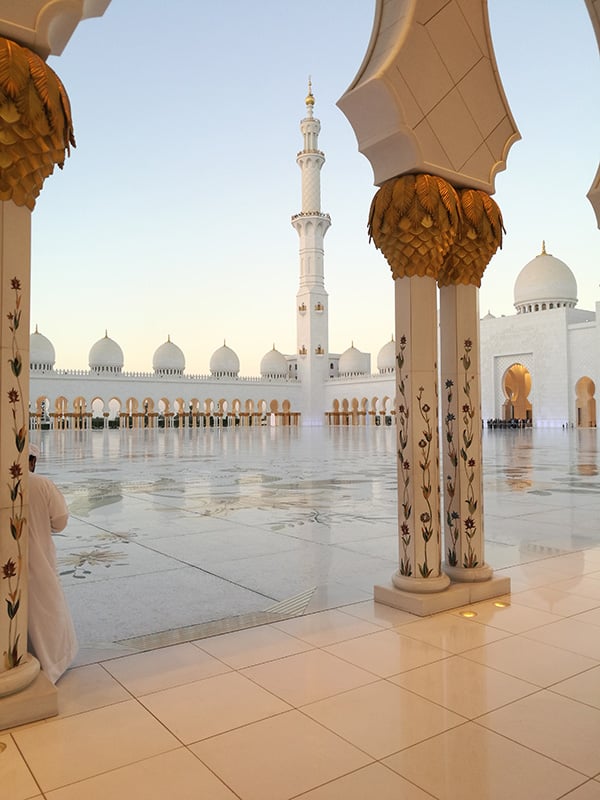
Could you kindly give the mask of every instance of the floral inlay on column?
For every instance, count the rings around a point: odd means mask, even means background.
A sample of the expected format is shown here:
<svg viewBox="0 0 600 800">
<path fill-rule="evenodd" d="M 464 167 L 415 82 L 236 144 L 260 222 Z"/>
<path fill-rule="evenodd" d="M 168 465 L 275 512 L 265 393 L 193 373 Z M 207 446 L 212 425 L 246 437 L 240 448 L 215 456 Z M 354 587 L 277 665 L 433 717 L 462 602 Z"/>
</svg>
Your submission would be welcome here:
<svg viewBox="0 0 600 800">
<path fill-rule="evenodd" d="M 412 510 L 409 487 L 410 483 L 410 463 L 406 457 L 406 451 L 409 439 L 409 406 L 406 394 L 405 381 L 406 377 L 403 373 L 405 362 L 405 351 L 407 343 L 406 335 L 402 335 L 399 341 L 399 351 L 397 355 L 398 404 L 396 417 L 397 425 L 398 457 L 399 479 L 402 488 L 402 496 L 401 505 L 403 518 L 400 524 L 400 537 L 402 548 L 402 553 L 400 561 L 400 574 L 407 576 L 412 576 L 412 567 L 409 552 L 412 536 L 410 525 Z"/>
<path fill-rule="evenodd" d="M 19 615 L 22 611 L 21 604 L 21 595 L 23 572 L 26 567 L 23 551 L 22 537 L 25 525 L 23 487 L 23 453 L 25 449 L 27 434 L 26 416 L 20 378 L 23 365 L 17 342 L 16 334 L 21 321 L 21 282 L 15 277 L 11 279 L 11 288 L 14 292 L 15 298 L 14 309 L 7 314 L 11 345 L 10 369 L 13 377 L 13 384 L 8 392 L 8 398 L 11 409 L 14 456 L 9 470 L 8 483 L 10 501 L 9 532 L 14 544 L 14 556 L 10 556 L 2 566 L 2 579 L 7 581 L 4 591 L 6 610 L 9 619 L 8 634 L 4 656 L 5 667 L 9 669 L 19 665 L 26 650 L 26 642 L 21 642 L 18 630 Z"/>
<path fill-rule="evenodd" d="M 423 402 L 424 387 L 420 386 L 417 399 L 421 417 L 425 426 L 418 444 L 420 451 L 420 457 L 419 466 L 421 470 L 421 489 L 427 510 L 420 513 L 421 533 L 424 543 L 424 560 L 418 566 L 421 577 L 426 578 L 430 576 L 433 570 L 428 566 L 427 546 L 434 533 L 434 514 L 431 503 L 432 481 L 431 463 L 432 459 L 431 453 L 433 436 L 431 421 L 431 409 L 429 405 Z"/>
<path fill-rule="evenodd" d="M 446 520 L 450 541 L 448 549 L 448 563 L 452 566 L 456 566 L 457 562 L 456 546 L 460 533 L 459 522 L 460 516 L 454 506 L 458 465 L 458 458 L 454 438 L 454 429 L 455 415 L 451 412 L 452 406 L 454 381 L 448 379 L 445 383 L 447 408 L 444 420 L 446 439 L 446 448 L 448 459 L 452 467 L 452 473 L 446 476 Z"/>
<path fill-rule="evenodd" d="M 476 412 L 471 397 L 471 385 L 468 372 L 471 366 L 471 359 L 470 354 L 472 347 L 472 339 L 466 339 L 464 343 L 464 350 L 461 360 L 464 371 L 463 395 L 466 401 L 462 406 L 462 414 L 463 426 L 462 437 L 463 441 L 460 453 L 462 461 L 464 475 L 467 483 L 465 501 L 469 515 L 464 519 L 464 533 L 466 540 L 466 550 L 463 557 L 463 567 L 468 568 L 477 567 L 479 562 L 473 546 L 473 539 L 477 532 L 477 526 L 474 517 L 478 504 L 474 485 L 476 461 L 469 452 L 472 446 L 474 437 L 473 420 Z M 481 480 L 476 483 L 481 487 Z"/>
</svg>

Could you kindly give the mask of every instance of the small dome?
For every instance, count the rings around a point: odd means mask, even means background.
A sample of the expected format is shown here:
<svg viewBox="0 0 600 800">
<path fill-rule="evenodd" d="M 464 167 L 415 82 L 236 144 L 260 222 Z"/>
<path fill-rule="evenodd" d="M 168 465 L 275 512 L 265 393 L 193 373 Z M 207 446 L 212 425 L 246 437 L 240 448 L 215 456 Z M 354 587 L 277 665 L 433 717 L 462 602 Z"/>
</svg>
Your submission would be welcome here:
<svg viewBox="0 0 600 800">
<path fill-rule="evenodd" d="M 55 350 L 50 340 L 39 332 L 36 325 L 35 332 L 30 335 L 30 370 L 40 371 L 53 370 L 55 362 Z"/>
<path fill-rule="evenodd" d="M 211 374 L 216 377 L 237 377 L 239 372 L 240 366 L 239 359 L 235 352 L 225 344 L 215 351 L 211 357 L 209 366 Z"/>
<path fill-rule="evenodd" d="M 353 344 L 352 346 L 342 353 L 339 359 L 338 371 L 340 376 L 346 376 L 364 374 L 363 355 Z"/>
<path fill-rule="evenodd" d="M 575 307 L 577 300 L 577 282 L 570 268 L 562 261 L 545 252 L 545 242 L 541 253 L 523 267 L 516 280 L 514 287 L 514 304 L 519 313 L 544 310 L 557 307 Z"/>
<path fill-rule="evenodd" d="M 262 359 L 260 365 L 260 373 L 263 378 L 282 378 L 287 376 L 287 362 L 284 355 L 275 349 L 274 344 L 272 350 L 266 353 Z"/>
<path fill-rule="evenodd" d="M 105 336 L 94 344 L 90 350 L 88 359 L 90 369 L 95 372 L 100 373 L 104 372 L 117 373 L 121 373 L 124 362 L 123 352 L 120 345 L 108 336 L 106 331 Z"/>
<path fill-rule="evenodd" d="M 490 310 L 489 309 L 487 313 L 482 319 L 486 320 L 489 319 L 493 319 L 497 318 L 492 314 Z"/>
<path fill-rule="evenodd" d="M 169 334 L 167 341 L 158 347 L 154 354 L 152 363 L 155 373 L 161 375 L 181 375 L 185 368 L 185 357 L 183 351 L 175 344 L 170 339 Z"/>
<path fill-rule="evenodd" d="M 380 374 L 386 374 L 395 372 L 396 358 L 396 348 L 393 336 L 391 340 L 384 345 L 379 352 L 377 358 L 377 367 Z"/>
</svg>

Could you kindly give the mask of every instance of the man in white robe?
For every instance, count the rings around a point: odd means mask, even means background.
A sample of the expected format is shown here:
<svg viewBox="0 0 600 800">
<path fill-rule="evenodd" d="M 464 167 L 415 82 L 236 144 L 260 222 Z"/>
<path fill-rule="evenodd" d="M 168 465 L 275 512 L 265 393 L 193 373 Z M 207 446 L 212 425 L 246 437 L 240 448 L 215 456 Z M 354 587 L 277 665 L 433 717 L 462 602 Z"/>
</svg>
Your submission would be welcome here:
<svg viewBox="0 0 600 800">
<path fill-rule="evenodd" d="M 57 681 L 73 661 L 78 649 L 76 636 L 72 620 L 58 575 L 56 552 L 51 533 L 59 533 L 66 527 L 69 514 L 65 499 L 54 483 L 48 478 L 34 473 L 36 462 L 40 452 L 36 445 L 29 445 L 29 566 L 28 629 L 30 651 L 39 661 L 44 672 L 53 684 Z"/>
</svg>

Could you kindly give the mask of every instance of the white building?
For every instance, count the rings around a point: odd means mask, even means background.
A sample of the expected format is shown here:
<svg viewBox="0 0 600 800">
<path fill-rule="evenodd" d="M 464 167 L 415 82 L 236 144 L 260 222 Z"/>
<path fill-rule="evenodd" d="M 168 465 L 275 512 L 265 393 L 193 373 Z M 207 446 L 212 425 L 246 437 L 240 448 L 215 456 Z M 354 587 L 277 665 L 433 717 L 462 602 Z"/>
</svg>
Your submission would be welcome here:
<svg viewBox="0 0 600 800">
<path fill-rule="evenodd" d="M 598 303 L 595 311 L 577 309 L 577 282 L 571 269 L 561 260 L 547 253 L 544 244 L 541 253 L 523 267 L 516 280 L 514 288 L 515 315 L 496 318 L 489 313 L 481 320 L 480 331 L 482 419 L 531 420 L 534 425 L 559 426 L 569 424 L 586 427 L 596 425 L 595 387 L 600 379 L 600 331 L 598 327 Z"/>
<path fill-rule="evenodd" d="M 296 317 L 297 353 L 285 355 L 272 347 L 260 361 L 260 376 L 241 377 L 238 355 L 225 343 L 212 354 L 207 375 L 188 375 L 185 371 L 185 353 L 169 338 L 154 351 L 151 372 L 124 372 L 125 359 L 121 346 L 106 334 L 89 349 L 88 369 L 55 370 L 56 354 L 51 341 L 36 329 L 30 338 L 30 414 L 32 426 L 77 427 L 116 424 L 131 426 L 297 424 L 359 424 L 391 422 L 394 391 L 395 346 L 391 341 L 383 346 L 377 358 L 378 373 L 371 376 L 371 356 L 351 345 L 342 355 L 329 353 L 328 295 L 325 286 L 324 261 L 324 238 L 332 219 L 321 210 L 320 172 L 326 157 L 318 148 L 320 123 L 313 113 L 315 100 L 309 83 L 305 116 L 299 124 L 304 144 L 296 159 L 301 171 L 301 211 L 290 220 L 299 237 L 299 282 Z"/>
</svg>

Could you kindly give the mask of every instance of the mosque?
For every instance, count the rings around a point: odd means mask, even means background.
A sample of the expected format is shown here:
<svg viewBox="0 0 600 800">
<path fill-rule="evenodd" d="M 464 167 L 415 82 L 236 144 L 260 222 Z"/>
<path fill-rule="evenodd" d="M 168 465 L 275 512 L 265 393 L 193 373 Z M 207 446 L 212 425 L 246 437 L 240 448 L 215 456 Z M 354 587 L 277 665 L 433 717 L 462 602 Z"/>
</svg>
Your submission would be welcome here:
<svg viewBox="0 0 600 800">
<path fill-rule="evenodd" d="M 55 350 L 51 340 L 36 328 L 30 338 L 30 427 L 77 428 L 120 426 L 141 427 L 218 426 L 270 424 L 286 425 L 309 424 L 357 425 L 390 423 L 393 415 L 395 348 L 393 338 L 383 345 L 377 356 L 377 374 L 371 374 L 371 356 L 351 346 L 340 355 L 328 352 L 328 299 L 324 278 L 324 238 L 332 219 L 321 211 L 320 172 L 326 157 L 318 148 L 320 122 L 313 114 L 315 100 L 309 83 L 305 115 L 300 124 L 304 144 L 296 159 L 301 171 L 302 210 L 291 219 L 299 237 L 300 275 L 296 307 L 297 352 L 285 355 L 272 347 L 260 361 L 260 377 L 242 377 L 238 355 L 225 342 L 211 355 L 208 375 L 187 375 L 185 353 L 169 338 L 155 350 L 151 372 L 124 372 L 124 351 L 106 332 L 89 350 L 89 369 L 55 369 Z"/>
<path fill-rule="evenodd" d="M 393 337 L 377 353 L 376 373 L 371 374 L 371 355 L 351 346 L 342 355 L 328 352 L 328 299 L 324 278 L 324 238 L 332 220 L 320 208 L 320 172 L 326 158 L 318 148 L 320 123 L 313 113 L 315 100 L 309 84 L 305 116 L 300 125 L 304 145 L 296 159 L 301 170 L 302 210 L 291 219 L 299 236 L 300 276 L 296 307 L 297 352 L 285 355 L 272 347 L 261 360 L 259 377 L 241 377 L 239 357 L 225 342 L 211 356 L 208 375 L 187 375 L 184 351 L 168 338 L 154 353 L 151 372 L 123 372 L 125 358 L 120 345 L 105 333 L 89 350 L 89 369 L 55 369 L 55 350 L 51 341 L 36 328 L 30 338 L 30 424 L 31 428 L 148 427 L 195 427 L 244 425 L 351 425 L 392 424 L 394 417 L 396 347 Z M 565 425 L 596 426 L 595 387 L 598 381 L 600 335 L 595 312 L 577 309 L 577 281 L 567 264 L 546 252 L 545 243 L 540 254 L 522 268 L 514 286 L 515 315 L 496 317 L 489 313 L 481 320 L 480 333 L 482 419 L 487 420 L 520 420 L 528 424 L 556 426 Z"/>
<path fill-rule="evenodd" d="M 577 308 L 577 283 L 573 273 L 567 264 L 547 252 L 544 243 L 540 254 L 525 265 L 518 275 L 514 287 L 515 315 L 496 317 L 489 313 L 480 322 L 481 386 L 482 420 L 520 420 L 538 426 L 559 426 L 596 427 L 595 388 L 599 381 L 600 330 L 598 326 L 600 311 L 597 302 L 595 312 Z"/>
</svg>

